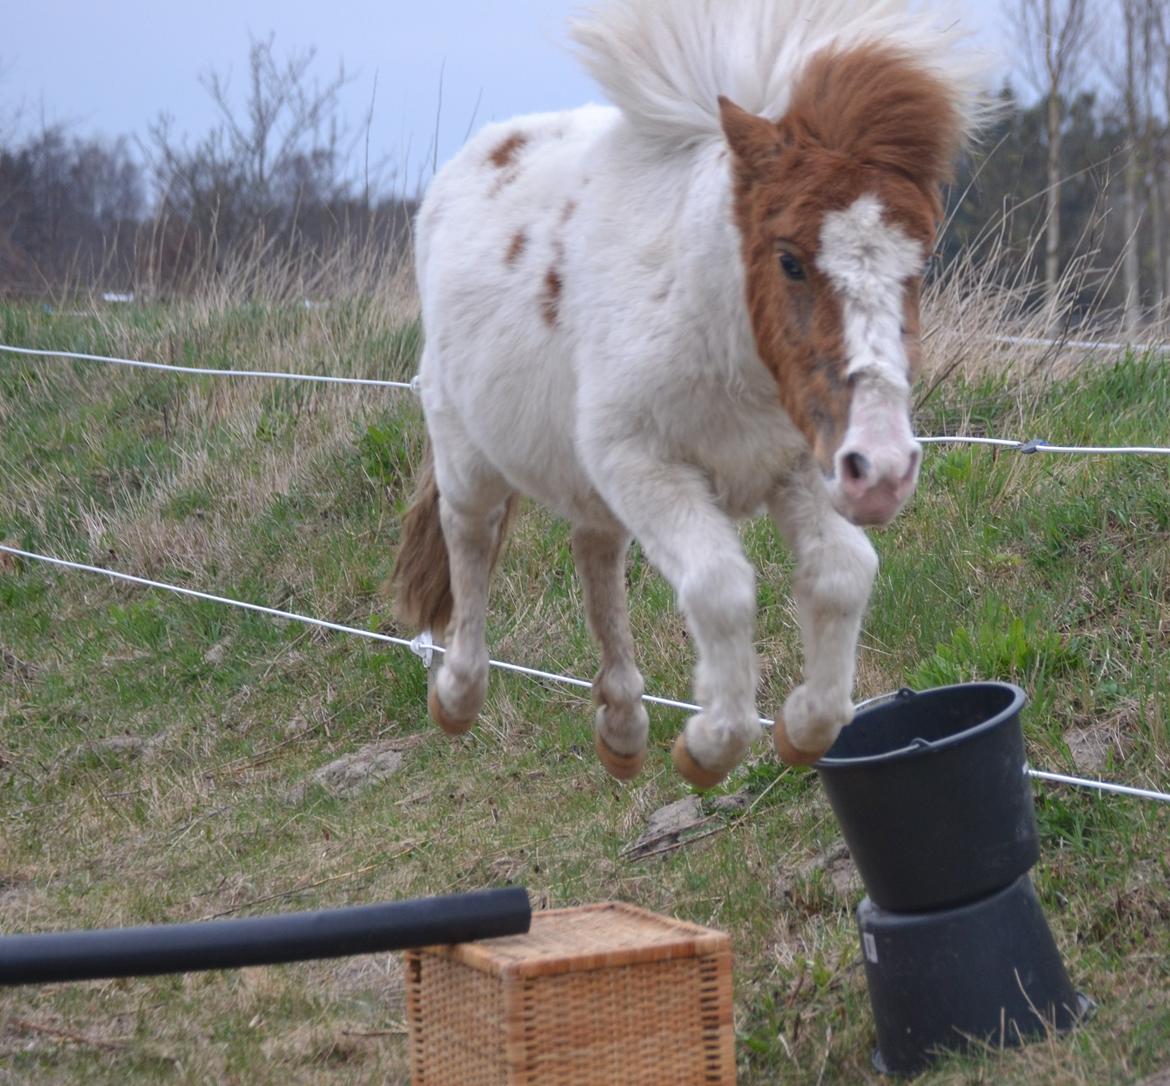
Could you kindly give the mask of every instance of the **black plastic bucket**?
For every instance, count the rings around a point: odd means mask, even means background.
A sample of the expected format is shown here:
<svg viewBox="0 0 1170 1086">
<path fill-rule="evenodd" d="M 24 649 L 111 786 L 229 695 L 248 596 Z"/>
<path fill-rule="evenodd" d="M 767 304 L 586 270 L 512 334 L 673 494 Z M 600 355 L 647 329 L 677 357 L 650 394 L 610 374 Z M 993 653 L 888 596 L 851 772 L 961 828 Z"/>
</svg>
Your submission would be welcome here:
<svg viewBox="0 0 1170 1086">
<path fill-rule="evenodd" d="M 883 1073 L 914 1074 L 927 1066 L 939 1050 L 962 1048 L 976 1042 L 1009 1047 L 1052 1030 L 1063 1031 L 1074 1027 L 1093 1005 L 1072 987 L 1029 877 L 1025 875 L 1000 892 L 968 905 L 927 914 L 896 914 L 880 909 L 866 897 L 857 914 L 871 1004 L 877 1028 L 878 1047 L 873 1063 Z"/>
<path fill-rule="evenodd" d="M 1032 868 L 1039 857 L 1039 845 L 1019 715 L 1027 697 L 1018 686 L 984 681 L 918 692 L 906 691 L 864 705 L 816 767 L 870 897 L 881 908 L 901 913 L 947 908 L 974 901 L 1008 885 Z"/>
</svg>

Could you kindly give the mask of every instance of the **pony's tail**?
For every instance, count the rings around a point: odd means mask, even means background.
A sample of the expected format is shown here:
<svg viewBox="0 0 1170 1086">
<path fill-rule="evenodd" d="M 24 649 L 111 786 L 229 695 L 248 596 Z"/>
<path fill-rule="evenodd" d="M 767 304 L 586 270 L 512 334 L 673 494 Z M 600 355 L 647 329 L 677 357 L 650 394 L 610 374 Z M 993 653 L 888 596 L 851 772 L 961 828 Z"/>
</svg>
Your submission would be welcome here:
<svg viewBox="0 0 1170 1086">
<path fill-rule="evenodd" d="M 395 601 L 394 608 L 396 617 L 409 628 L 430 631 L 440 640 L 445 634 L 453 610 L 449 558 L 440 520 L 439 492 L 434 465 L 433 451 L 428 443 L 417 474 L 415 491 L 402 523 L 401 540 L 391 580 Z M 502 552 L 516 507 L 518 495 L 512 493 L 508 498 L 491 555 L 491 569 L 495 567 Z"/>
<path fill-rule="evenodd" d="M 453 604 L 450 582 L 449 558 L 440 522 L 439 497 L 432 449 L 428 442 L 416 478 L 415 491 L 402 523 L 401 540 L 391 581 L 394 593 L 396 618 L 412 629 L 432 631 L 436 636 L 442 636 L 450 620 Z"/>
</svg>

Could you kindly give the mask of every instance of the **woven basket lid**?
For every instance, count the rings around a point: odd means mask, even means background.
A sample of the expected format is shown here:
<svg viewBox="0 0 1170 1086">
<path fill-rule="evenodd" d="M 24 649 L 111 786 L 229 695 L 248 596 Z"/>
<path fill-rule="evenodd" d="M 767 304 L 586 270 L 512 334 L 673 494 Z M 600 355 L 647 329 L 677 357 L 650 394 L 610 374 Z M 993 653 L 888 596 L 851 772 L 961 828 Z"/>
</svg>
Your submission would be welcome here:
<svg viewBox="0 0 1170 1086">
<path fill-rule="evenodd" d="M 461 962 L 478 970 L 502 977 L 537 977 L 702 956 L 730 951 L 730 937 L 724 933 L 654 913 L 623 903 L 609 903 L 534 913 L 528 934 L 465 943 L 425 948 L 430 953 Z"/>
</svg>

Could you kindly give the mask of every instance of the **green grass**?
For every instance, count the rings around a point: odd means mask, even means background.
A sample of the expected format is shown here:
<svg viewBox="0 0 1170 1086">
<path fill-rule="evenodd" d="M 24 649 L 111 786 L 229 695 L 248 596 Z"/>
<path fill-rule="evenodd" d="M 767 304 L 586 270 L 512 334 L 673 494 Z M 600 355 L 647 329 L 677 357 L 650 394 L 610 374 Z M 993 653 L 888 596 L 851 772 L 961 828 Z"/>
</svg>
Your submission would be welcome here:
<svg viewBox="0 0 1170 1086">
<path fill-rule="evenodd" d="M 414 657 L 373 643 L 26 563 L 0 565 L 0 924 L 5 932 L 92 927 L 349 904 L 523 882 L 538 907 L 620 898 L 732 932 L 741 1083 L 870 1082 L 873 1033 L 852 918 L 858 887 L 835 883 L 818 861 L 839 839 L 815 775 L 780 772 L 762 746 L 721 792 L 749 791 L 760 801 L 746 817 L 722 817 L 722 831 L 660 857 L 632 862 L 622 855 L 656 808 L 686 793 L 668 760 L 681 715 L 653 710 L 649 766 L 631 788 L 612 783 L 592 756 L 591 710 L 577 693 L 497 674 L 478 728 L 452 743 L 425 719 L 426 676 Z M 419 409 L 408 394 L 179 378 L 62 361 L 0 361 L 0 541 L 394 634 L 385 584 L 422 437 Z M 1073 772 L 1072 735 L 1097 741 L 1101 775 L 1164 790 L 1170 780 L 1166 653 L 1170 614 L 1170 492 L 1166 460 L 1044 457 L 965 449 L 929 449 L 920 492 L 896 526 L 874 536 L 884 562 L 863 639 L 857 696 L 977 677 L 1015 680 L 1030 692 L 1026 734 L 1033 765 Z M 0 995 L 0 1082 L 406 1082 L 401 969 L 392 956 L 235 972 L 15 990 Z M 925 1083 L 1128 1083 L 1170 1063 L 1170 898 L 1165 807 L 1041 788 L 1039 892 L 1075 983 L 1101 1004 L 1095 1019 L 1075 1034 L 1014 1051 L 952 1057 L 919 1080 Z M 324 307 L 173 305 L 57 316 L 26 306 L 0 306 L 0 341 L 183 362 L 401 378 L 413 371 L 419 325 L 400 305 L 345 301 Z M 1132 358 L 1061 382 L 1029 385 L 1005 375 L 949 383 L 931 397 L 919 420 L 921 432 L 966 426 L 1005 436 L 1110 444 L 1165 443 L 1170 369 Z M 488 631 L 494 655 L 549 670 L 589 676 L 596 669 L 563 525 L 526 507 L 495 585 Z M 760 573 L 761 708 L 776 709 L 800 672 L 787 559 L 768 524 L 750 523 L 743 540 Z M 633 621 L 649 690 L 689 697 L 690 647 L 669 590 L 635 550 L 630 569 Z M 349 797 L 298 785 L 318 767 L 371 743 L 393 743 L 405 756 L 391 780 Z"/>
</svg>

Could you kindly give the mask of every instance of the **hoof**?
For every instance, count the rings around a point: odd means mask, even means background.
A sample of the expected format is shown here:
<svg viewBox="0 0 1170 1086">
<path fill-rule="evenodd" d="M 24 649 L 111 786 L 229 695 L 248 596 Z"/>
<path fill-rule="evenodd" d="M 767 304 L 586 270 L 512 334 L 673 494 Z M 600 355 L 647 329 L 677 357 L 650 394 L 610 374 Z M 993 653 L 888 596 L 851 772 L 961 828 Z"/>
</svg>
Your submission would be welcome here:
<svg viewBox="0 0 1170 1086">
<path fill-rule="evenodd" d="M 628 755 L 621 755 L 611 749 L 600 733 L 595 733 L 595 749 L 599 759 L 609 774 L 616 779 L 623 782 L 633 780 L 642 770 L 646 757 L 645 749 L 634 754 Z"/>
<path fill-rule="evenodd" d="M 790 766 L 797 767 L 811 766 L 825 754 L 828 748 L 815 752 L 808 752 L 794 746 L 789 739 L 783 719 L 779 717 L 775 722 L 773 734 L 773 742 L 775 750 L 781 761 Z"/>
<path fill-rule="evenodd" d="M 715 787 L 725 779 L 727 772 L 718 772 L 706 769 L 694 760 L 686 744 L 685 734 L 679 734 L 672 751 L 672 759 L 675 767 L 682 777 L 697 788 L 704 790 Z"/>
<path fill-rule="evenodd" d="M 436 688 L 432 686 L 428 695 L 428 710 L 433 721 L 448 735 L 454 737 L 465 735 L 474 726 L 475 718 L 464 721 L 455 720 L 444 710 Z"/>
</svg>

